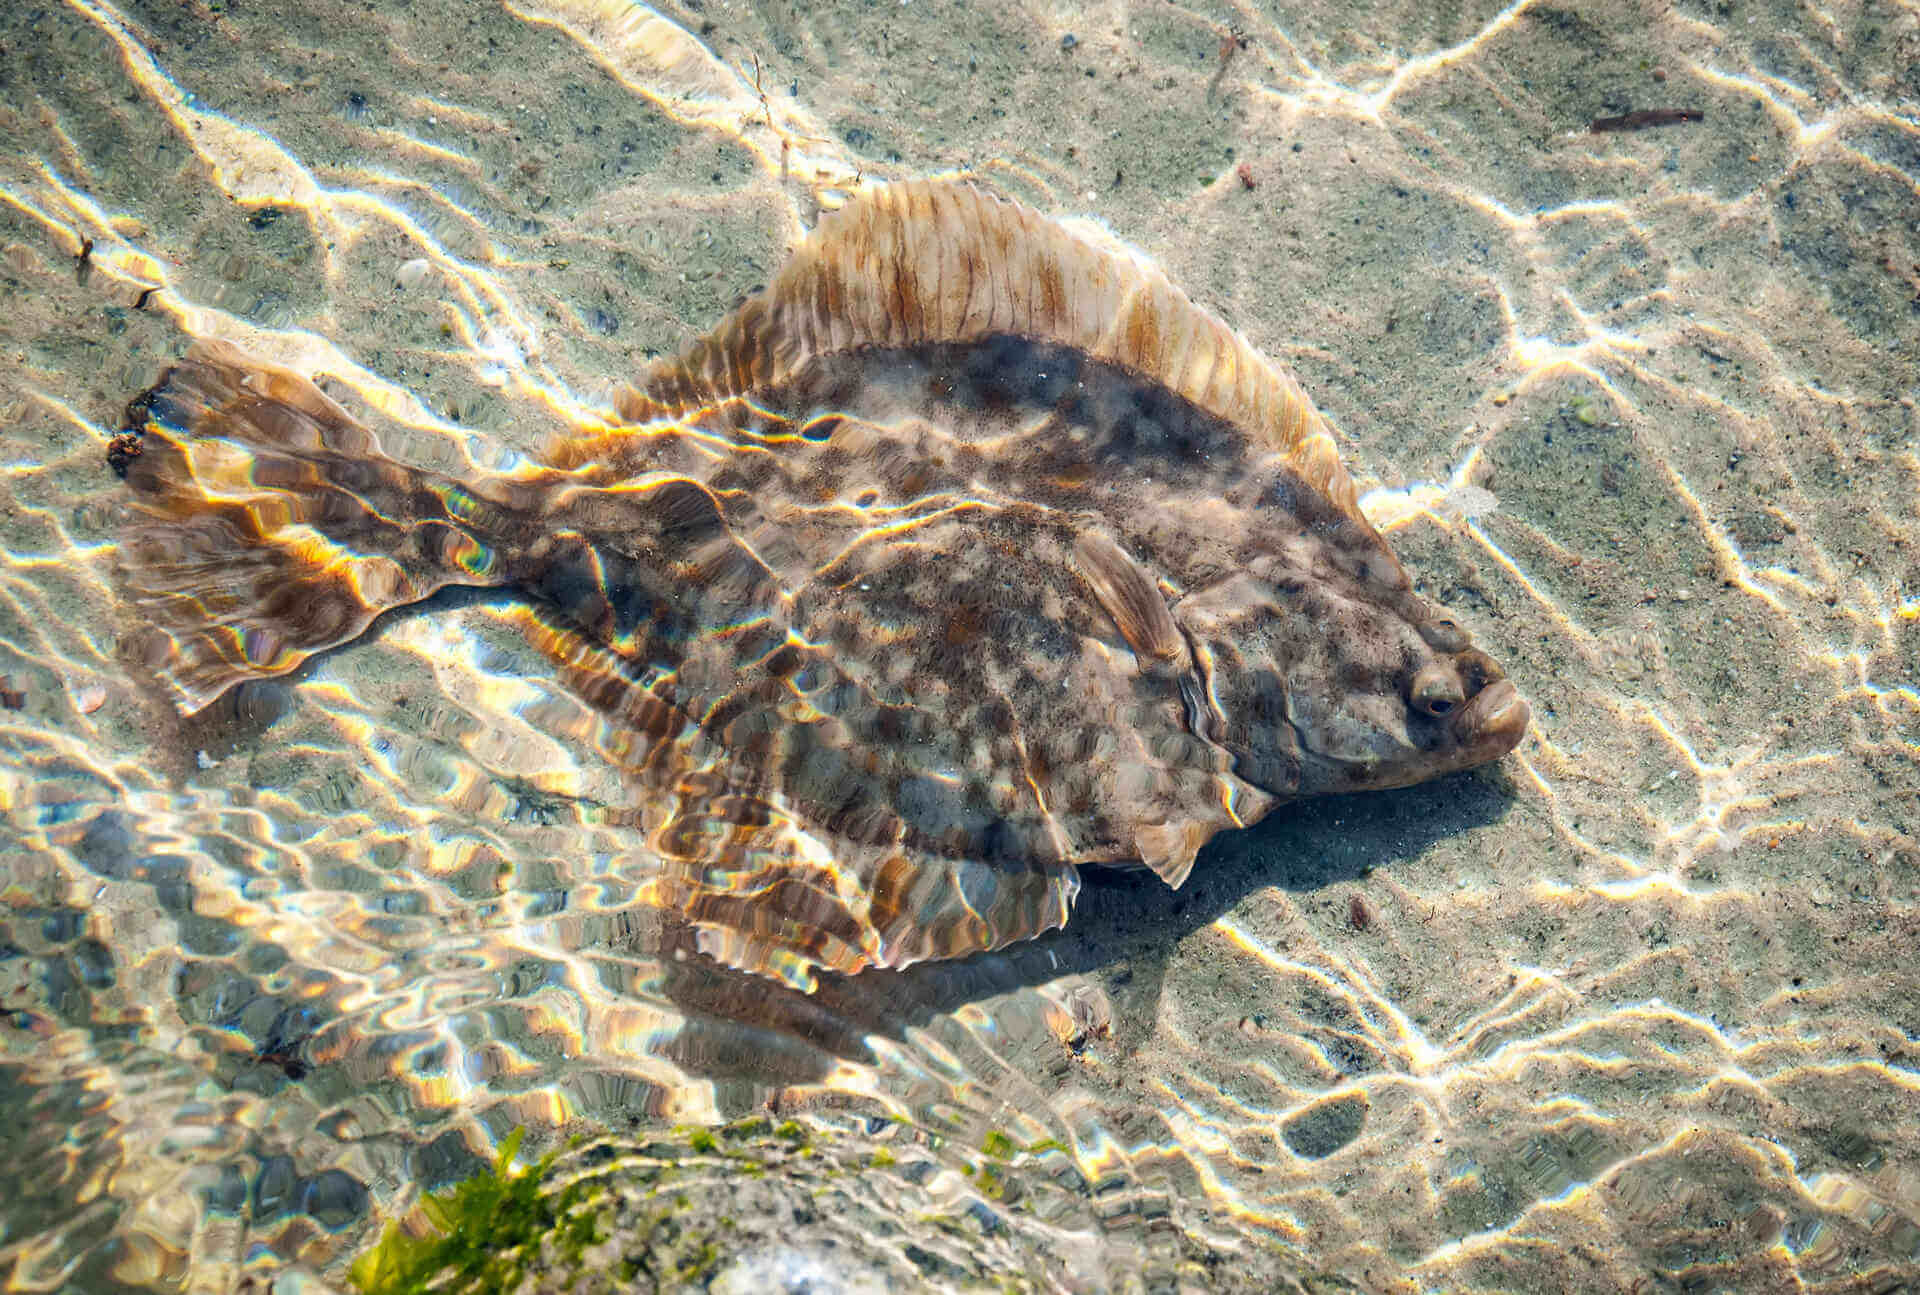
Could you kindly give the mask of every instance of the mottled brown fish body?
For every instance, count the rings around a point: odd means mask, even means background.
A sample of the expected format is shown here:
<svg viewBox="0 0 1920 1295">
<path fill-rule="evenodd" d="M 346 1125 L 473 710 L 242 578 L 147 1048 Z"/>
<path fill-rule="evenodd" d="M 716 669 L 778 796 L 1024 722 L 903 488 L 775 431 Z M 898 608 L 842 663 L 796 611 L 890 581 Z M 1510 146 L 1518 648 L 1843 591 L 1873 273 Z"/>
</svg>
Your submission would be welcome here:
<svg viewBox="0 0 1920 1295">
<path fill-rule="evenodd" d="M 460 483 L 394 463 L 350 417 L 300 377 L 205 343 L 134 407 L 142 452 L 116 456 L 141 510 L 122 547 L 128 590 L 159 634 L 153 666 L 187 708 L 358 635 L 376 614 L 451 584 L 509 585 L 550 611 L 531 633 L 569 685 L 611 719 L 641 798 L 647 900 L 690 921 L 700 947 L 726 963 L 807 986 L 818 967 L 848 972 L 994 948 L 1064 923 L 1085 863 L 1144 864 L 1178 886 L 1205 840 L 1298 796 L 1406 784 L 1499 757 L 1525 731 L 1527 706 L 1462 629 L 1418 599 L 1386 543 L 1362 516 L 1325 424 L 1291 380 L 1136 254 L 960 184 L 901 184 L 878 190 L 826 219 L 770 284 L 679 359 L 656 364 L 620 402 L 624 427 L 553 446 L 545 468 Z"/>
</svg>

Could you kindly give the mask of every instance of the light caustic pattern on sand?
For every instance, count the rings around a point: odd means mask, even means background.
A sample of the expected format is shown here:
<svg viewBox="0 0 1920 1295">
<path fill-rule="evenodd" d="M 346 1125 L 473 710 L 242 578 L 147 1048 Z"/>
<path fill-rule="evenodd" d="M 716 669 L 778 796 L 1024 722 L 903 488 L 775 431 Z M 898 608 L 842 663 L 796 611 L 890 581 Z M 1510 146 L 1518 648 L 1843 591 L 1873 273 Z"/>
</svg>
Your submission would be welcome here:
<svg viewBox="0 0 1920 1295">
<path fill-rule="evenodd" d="M 7 275 L 3 665 L 26 709 L 0 712 L 8 962 L 4 1056 L 29 1093 L 12 1146 L 63 1192 L 4 1252 L 12 1277 L 143 1275 L 332 1257 L 425 1177 L 465 1173 L 514 1125 L 718 1119 L 762 1106 L 944 1135 L 950 1217 L 1002 1216 L 1055 1276 L 1217 1260 L 1216 1280 L 1324 1267 L 1372 1287 L 1619 1289 L 1639 1277 L 1817 1289 L 1920 1256 L 1920 1147 L 1915 1144 L 1915 758 L 1920 755 L 1917 413 L 1920 36 L 1912 15 L 1767 7 L 1382 13 L 1371 19 L 1174 6 L 1099 28 L 1081 15 L 855 28 L 602 6 L 510 5 L 458 40 L 390 13 L 370 19 L 386 53 L 207 16 L 210 44 L 138 10 L 82 0 L 6 45 L 35 52 L 0 177 Z M 559 428 L 585 428 L 646 350 L 671 351 L 766 277 L 801 230 L 863 179 L 977 172 L 1046 210 L 1095 213 L 1295 372 L 1337 429 L 1367 509 L 1432 597 L 1454 609 L 1534 702 L 1535 732 L 1499 774 L 1303 811 L 1204 856 L 1178 900 L 1126 886 L 1088 895 L 1066 936 L 970 963 L 802 996 L 699 974 L 633 917 L 618 736 L 549 679 L 512 609 L 480 603 L 406 620 L 286 684 L 241 692 L 203 725 L 158 730 L 114 646 L 113 496 L 97 465 L 120 404 L 196 337 L 219 336 L 308 374 L 380 421 L 388 452 L 442 471 L 505 470 Z M 1589 118 L 1667 104 L 1705 109 L 1700 124 L 1590 137 Z M 1215 77 L 1227 24 L 1249 38 Z"/>
</svg>

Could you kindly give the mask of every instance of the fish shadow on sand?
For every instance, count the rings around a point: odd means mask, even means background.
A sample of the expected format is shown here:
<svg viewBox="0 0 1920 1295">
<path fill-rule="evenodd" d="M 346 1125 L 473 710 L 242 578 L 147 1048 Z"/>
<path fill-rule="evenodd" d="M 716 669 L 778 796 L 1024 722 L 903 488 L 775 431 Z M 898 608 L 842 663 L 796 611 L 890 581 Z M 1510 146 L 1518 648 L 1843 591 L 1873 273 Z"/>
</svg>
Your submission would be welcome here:
<svg viewBox="0 0 1920 1295">
<path fill-rule="evenodd" d="M 1352 890 L 1423 854 L 1437 842 L 1503 819 L 1514 796 L 1507 775 L 1494 766 L 1391 792 L 1316 799 L 1284 807 L 1251 829 L 1219 836 L 1203 850 L 1185 887 L 1172 891 L 1145 870 L 1086 868 L 1073 915 L 1065 929 L 970 958 L 844 976 L 827 974 L 811 995 L 713 963 L 684 947 L 676 958 L 669 935 L 663 991 L 688 1020 L 667 1050 L 676 1062 L 707 1078 L 746 1084 L 803 1085 L 822 1080 L 836 1059 L 873 1063 L 872 1036 L 901 1041 L 967 1005 L 1078 975 L 1101 985 L 1110 996 L 1115 1048 L 1130 1051 L 1150 1034 L 1181 943 L 1265 887 L 1289 891 L 1297 906 L 1328 909 L 1326 924 L 1361 942 L 1391 939 L 1395 924 L 1420 920 L 1376 897 L 1368 903 L 1368 930 L 1353 930 L 1347 917 Z"/>
</svg>

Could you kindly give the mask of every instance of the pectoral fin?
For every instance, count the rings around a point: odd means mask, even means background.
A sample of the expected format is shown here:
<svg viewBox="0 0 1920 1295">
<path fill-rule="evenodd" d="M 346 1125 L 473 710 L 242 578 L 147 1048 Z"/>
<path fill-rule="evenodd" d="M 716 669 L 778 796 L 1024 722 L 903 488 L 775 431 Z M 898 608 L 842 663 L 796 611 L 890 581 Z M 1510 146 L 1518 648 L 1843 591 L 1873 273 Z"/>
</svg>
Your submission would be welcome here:
<svg viewBox="0 0 1920 1295">
<path fill-rule="evenodd" d="M 1110 538 L 1095 531 L 1085 531 L 1076 537 L 1074 553 L 1077 566 L 1099 603 L 1144 665 L 1168 665 L 1179 671 L 1190 666 L 1185 642 L 1158 587 L 1150 575 Z"/>
<path fill-rule="evenodd" d="M 1171 888 L 1176 889 L 1182 886 L 1190 873 L 1199 850 L 1215 829 L 1213 825 L 1190 821 L 1140 825 L 1134 829 L 1134 838 L 1141 862 Z"/>
</svg>

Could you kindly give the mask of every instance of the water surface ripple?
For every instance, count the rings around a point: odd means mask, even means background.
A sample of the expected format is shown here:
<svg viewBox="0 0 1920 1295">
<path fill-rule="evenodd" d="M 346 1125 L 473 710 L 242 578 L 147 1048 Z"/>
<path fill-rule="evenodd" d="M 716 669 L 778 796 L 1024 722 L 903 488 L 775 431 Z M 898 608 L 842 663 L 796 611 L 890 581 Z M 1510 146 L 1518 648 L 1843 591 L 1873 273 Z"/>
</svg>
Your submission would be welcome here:
<svg viewBox="0 0 1920 1295">
<path fill-rule="evenodd" d="M 1920 12 L 1882 3 L 1190 5 L 1103 9 L 927 3 L 815 14 L 777 5 L 624 7 L 581 0 L 252 7 L 69 0 L 0 14 L 0 702 L 0 1151 L 0 1269 L 9 1290 L 323 1288 L 384 1221 L 481 1167 L 516 1127 L 533 1155 L 576 1134 L 661 1140 L 763 1112 L 820 1131 L 867 1273 L 937 1285 L 1003 1278 L 1045 1289 L 1258 1288 L 1321 1272 L 1368 1290 L 1891 1290 L 1920 1279 L 1920 775 Z M 968 961 L 824 981 L 812 996 L 714 967 L 635 907 L 629 786 L 594 716 L 556 684 L 511 602 L 450 594 L 279 682 L 243 686 L 191 721 L 171 716 L 126 656 L 111 554 L 123 501 L 101 463 L 124 402 L 198 337 L 221 337 L 304 372 L 375 425 L 396 458 L 501 471 L 760 285 L 818 213 L 863 181 L 965 171 L 1049 211 L 1098 219 L 1291 369 L 1335 425 L 1367 508 L 1428 595 L 1454 609 L 1534 704 L 1534 732 L 1500 766 L 1404 791 L 1302 804 L 1212 845 L 1181 892 L 1130 875 L 1093 878 L 1066 932 Z M 1591 120 L 1673 107 L 1702 120 L 1593 134 Z"/>
</svg>

